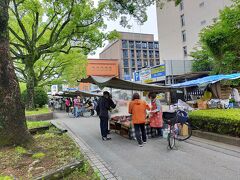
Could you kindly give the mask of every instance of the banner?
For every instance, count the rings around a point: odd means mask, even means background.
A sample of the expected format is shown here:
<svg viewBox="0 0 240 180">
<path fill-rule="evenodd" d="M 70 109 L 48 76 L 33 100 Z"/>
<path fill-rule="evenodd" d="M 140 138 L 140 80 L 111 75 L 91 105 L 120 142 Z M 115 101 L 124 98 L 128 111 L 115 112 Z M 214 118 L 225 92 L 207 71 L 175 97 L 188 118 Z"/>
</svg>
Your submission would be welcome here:
<svg viewBox="0 0 240 180">
<path fill-rule="evenodd" d="M 149 69 L 142 69 L 140 72 L 140 80 L 143 81 L 151 79 L 151 70 Z"/>
<path fill-rule="evenodd" d="M 151 71 L 151 78 L 155 78 L 163 76 L 165 76 L 165 65 L 160 65 L 160 66 L 152 68 Z"/>
</svg>

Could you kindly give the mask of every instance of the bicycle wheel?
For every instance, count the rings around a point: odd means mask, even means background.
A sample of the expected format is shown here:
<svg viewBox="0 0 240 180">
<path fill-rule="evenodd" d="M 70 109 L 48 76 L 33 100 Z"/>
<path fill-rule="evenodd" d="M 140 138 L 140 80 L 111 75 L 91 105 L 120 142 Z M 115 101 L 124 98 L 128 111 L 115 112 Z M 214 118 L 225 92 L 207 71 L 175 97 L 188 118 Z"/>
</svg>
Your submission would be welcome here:
<svg viewBox="0 0 240 180">
<path fill-rule="evenodd" d="M 182 141 L 186 140 L 190 138 L 192 134 L 192 128 L 189 122 L 184 122 L 186 123 L 177 123 L 178 129 L 179 127 L 178 134 L 176 137 L 177 140 Z"/>
<path fill-rule="evenodd" d="M 174 129 L 171 129 L 168 135 L 168 145 L 170 149 L 174 149 L 173 148 L 175 145 L 175 134 L 173 130 Z"/>
</svg>

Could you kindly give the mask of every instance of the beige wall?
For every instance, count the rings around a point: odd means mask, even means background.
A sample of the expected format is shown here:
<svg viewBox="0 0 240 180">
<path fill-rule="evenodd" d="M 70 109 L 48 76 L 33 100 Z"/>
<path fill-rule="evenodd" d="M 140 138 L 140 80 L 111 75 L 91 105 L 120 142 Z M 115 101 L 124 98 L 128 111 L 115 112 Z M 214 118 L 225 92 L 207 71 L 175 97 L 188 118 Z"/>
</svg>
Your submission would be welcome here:
<svg viewBox="0 0 240 180">
<path fill-rule="evenodd" d="M 160 48 L 160 60 L 179 60 L 186 59 L 190 61 L 191 57 L 184 57 L 183 52 L 183 46 L 187 46 L 188 54 L 193 50 L 193 48 L 198 46 L 199 36 L 199 32 L 205 27 L 212 24 L 214 18 L 218 17 L 220 8 L 221 9 L 232 4 L 231 0 L 183 0 L 184 8 L 181 12 L 179 6 L 175 7 L 174 3 L 167 3 L 163 9 L 157 8 L 158 33 Z M 183 28 L 181 25 L 180 17 L 183 13 L 185 17 L 185 25 Z M 182 42 L 182 32 L 184 29 L 186 32 L 186 42 Z M 204 1 L 204 6 L 199 5 Z M 200 23 L 205 21 L 206 23 Z"/>
</svg>

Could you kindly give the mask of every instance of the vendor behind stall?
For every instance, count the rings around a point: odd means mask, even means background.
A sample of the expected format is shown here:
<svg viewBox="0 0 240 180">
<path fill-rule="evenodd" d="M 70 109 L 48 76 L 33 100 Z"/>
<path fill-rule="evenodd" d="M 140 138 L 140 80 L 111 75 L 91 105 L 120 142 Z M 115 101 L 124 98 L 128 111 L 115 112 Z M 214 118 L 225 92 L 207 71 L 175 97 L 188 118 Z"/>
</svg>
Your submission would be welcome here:
<svg viewBox="0 0 240 180">
<path fill-rule="evenodd" d="M 151 134 L 154 138 L 157 130 L 157 137 L 163 136 L 162 135 L 163 120 L 162 117 L 162 109 L 161 105 L 160 100 L 156 98 L 156 93 L 152 92 L 151 91 L 148 95 L 149 99 L 151 99 L 151 103 L 150 120 Z"/>
<path fill-rule="evenodd" d="M 145 144 L 147 140 L 146 135 L 145 127 L 146 119 L 146 110 L 150 110 L 149 106 L 148 105 L 144 100 L 140 100 L 140 96 L 138 93 L 134 93 L 132 99 L 132 100 L 129 105 L 129 114 L 132 114 L 132 120 L 134 127 L 137 140 L 140 147 L 142 147 L 144 142 Z M 141 131 L 141 136 L 140 134 Z"/>
</svg>

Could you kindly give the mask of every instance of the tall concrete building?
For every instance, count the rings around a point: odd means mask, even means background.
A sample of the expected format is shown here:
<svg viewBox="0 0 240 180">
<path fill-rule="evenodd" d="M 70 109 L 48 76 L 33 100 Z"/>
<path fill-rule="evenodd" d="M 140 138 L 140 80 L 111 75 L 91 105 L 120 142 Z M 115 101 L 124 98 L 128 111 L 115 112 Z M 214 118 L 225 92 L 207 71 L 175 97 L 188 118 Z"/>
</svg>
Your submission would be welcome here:
<svg viewBox="0 0 240 180">
<path fill-rule="evenodd" d="M 121 79 L 130 80 L 132 79 L 132 75 L 135 70 L 139 70 L 143 68 L 144 67 L 150 67 L 161 64 L 160 63 L 159 52 L 159 45 L 158 41 L 154 41 L 154 36 L 151 34 L 129 33 L 130 32 L 120 32 L 121 36 L 121 38 L 112 42 L 108 44 L 105 48 L 100 54 L 100 59 L 118 59 L 119 63 L 119 76 Z"/>
<path fill-rule="evenodd" d="M 199 32 L 204 28 L 211 24 L 218 19 L 219 11 L 225 7 L 232 4 L 231 0 L 182 0 L 179 6 L 175 6 L 174 2 L 169 2 L 164 5 L 163 9 L 157 8 L 158 34 L 160 46 L 160 58 L 162 61 L 167 60 L 191 60 L 189 53 L 193 51 L 194 47 L 198 47 L 199 37 Z"/>
</svg>

